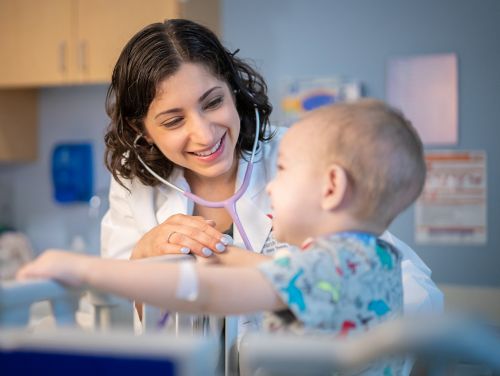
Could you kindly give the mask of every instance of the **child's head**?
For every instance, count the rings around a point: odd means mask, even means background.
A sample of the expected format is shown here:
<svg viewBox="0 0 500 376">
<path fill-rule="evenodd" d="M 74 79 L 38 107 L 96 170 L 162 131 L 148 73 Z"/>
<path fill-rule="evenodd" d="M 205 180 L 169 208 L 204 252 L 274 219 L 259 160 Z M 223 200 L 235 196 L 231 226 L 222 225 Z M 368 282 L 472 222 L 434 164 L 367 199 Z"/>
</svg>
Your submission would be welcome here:
<svg viewBox="0 0 500 376">
<path fill-rule="evenodd" d="M 366 99 L 351 103 L 343 103 L 322 107 L 309 113 L 292 127 L 285 135 L 280 146 L 277 175 L 268 187 L 273 209 L 273 226 L 277 239 L 298 245 L 308 238 L 334 231 L 361 230 L 379 233 L 383 232 L 394 218 L 417 198 L 421 191 L 425 180 L 425 164 L 422 144 L 415 130 L 403 115 L 380 101 Z"/>
</svg>

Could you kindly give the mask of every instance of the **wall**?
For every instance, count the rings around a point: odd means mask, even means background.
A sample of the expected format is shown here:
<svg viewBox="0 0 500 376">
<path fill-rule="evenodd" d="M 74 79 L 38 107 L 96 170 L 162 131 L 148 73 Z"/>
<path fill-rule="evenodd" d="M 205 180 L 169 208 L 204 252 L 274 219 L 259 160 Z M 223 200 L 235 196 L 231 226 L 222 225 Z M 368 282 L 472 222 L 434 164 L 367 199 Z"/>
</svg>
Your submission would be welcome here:
<svg viewBox="0 0 500 376">
<path fill-rule="evenodd" d="M 233 49 L 240 48 L 239 56 L 252 58 L 267 79 L 273 103 L 278 106 L 282 82 L 288 77 L 343 75 L 360 80 L 365 84 L 366 95 L 385 99 L 385 68 L 388 58 L 395 56 L 448 52 L 457 52 L 459 60 L 459 149 L 486 149 L 489 167 L 488 186 L 488 243 L 484 246 L 415 246 L 414 241 L 414 209 L 407 210 L 390 228 L 394 233 L 416 249 L 418 253 L 432 269 L 434 278 L 438 283 L 490 286 L 500 287 L 500 232 L 496 231 L 500 218 L 498 203 L 500 199 L 500 150 L 497 145 L 500 138 L 498 92 L 500 88 L 500 49 L 498 43 L 500 32 L 500 2 L 493 0 L 472 1 L 468 0 L 433 0 L 411 1 L 389 0 L 354 0 L 350 1 L 330 0 L 257 0 L 249 2 L 244 0 L 228 0 L 223 3 L 223 33 L 226 43 Z"/>
<path fill-rule="evenodd" d="M 103 85 L 41 89 L 39 93 L 39 157 L 36 162 L 11 165 L 0 165 L 0 182 L 1 190 L 0 199 L 4 213 L 10 213 L 5 220 L 9 220 L 10 225 L 27 233 L 30 238 L 36 253 L 49 247 L 61 247 L 66 248 L 71 247 L 75 236 L 82 236 L 92 252 L 97 252 L 98 244 L 98 220 L 86 204 L 62 205 L 54 202 L 51 181 L 51 154 L 55 144 L 61 142 L 91 142 L 93 146 L 94 160 L 94 180 L 96 193 L 103 196 L 104 205 L 109 179 L 102 162 L 104 149 L 103 139 L 104 131 L 108 121 L 104 108 L 104 103 L 107 87 Z M 100 213 L 104 210 L 103 206 Z"/>
</svg>

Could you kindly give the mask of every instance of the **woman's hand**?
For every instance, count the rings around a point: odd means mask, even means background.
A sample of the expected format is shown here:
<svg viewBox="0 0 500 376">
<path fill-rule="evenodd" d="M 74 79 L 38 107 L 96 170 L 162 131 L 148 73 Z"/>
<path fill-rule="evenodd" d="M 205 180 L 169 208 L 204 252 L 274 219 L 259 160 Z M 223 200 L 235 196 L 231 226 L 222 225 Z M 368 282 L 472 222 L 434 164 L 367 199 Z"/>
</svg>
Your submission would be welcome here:
<svg viewBox="0 0 500 376">
<path fill-rule="evenodd" d="M 54 279 L 68 285 L 77 287 L 84 285 L 84 277 L 86 272 L 89 268 L 93 258 L 85 255 L 77 254 L 70 252 L 55 250 L 47 250 L 40 256 L 33 261 L 22 267 L 17 273 L 16 278 L 20 280 L 33 279 Z"/>
<path fill-rule="evenodd" d="M 138 259 L 169 254 L 183 254 L 192 253 L 198 256 L 207 257 L 211 255 L 215 252 L 219 253 L 225 251 L 227 245 L 233 242 L 231 238 L 215 229 L 215 221 L 207 220 L 200 216 L 192 216 L 181 214 L 177 214 L 170 217 L 162 223 L 152 229 L 143 236 L 136 245 L 132 252 L 131 259 Z"/>
</svg>

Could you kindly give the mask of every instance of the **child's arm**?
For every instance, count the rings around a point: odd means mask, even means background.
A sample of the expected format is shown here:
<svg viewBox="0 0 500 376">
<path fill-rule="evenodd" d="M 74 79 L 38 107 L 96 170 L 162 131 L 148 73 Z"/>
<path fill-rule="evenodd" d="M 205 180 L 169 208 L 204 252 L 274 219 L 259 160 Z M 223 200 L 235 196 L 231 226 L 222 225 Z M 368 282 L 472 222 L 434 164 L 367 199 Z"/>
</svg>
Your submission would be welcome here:
<svg viewBox="0 0 500 376">
<path fill-rule="evenodd" d="M 265 310 L 272 311 L 284 309 L 285 305 L 275 292 L 270 284 L 256 268 L 193 265 L 196 274 L 198 295 L 194 301 L 189 301 L 176 296 L 180 271 L 180 264 L 158 263 L 145 263 L 130 261 L 104 259 L 57 251 L 49 251 L 19 271 L 18 278 L 52 278 L 73 286 L 85 285 L 101 290 L 171 310 L 195 313 L 202 312 L 218 314 L 239 314 Z"/>
<path fill-rule="evenodd" d="M 272 260 L 272 256 L 267 256 L 244 249 L 233 246 L 228 246 L 225 252 L 221 253 L 215 253 L 207 259 L 208 264 L 215 264 L 236 267 L 253 267 L 263 262 L 266 262 Z"/>
</svg>

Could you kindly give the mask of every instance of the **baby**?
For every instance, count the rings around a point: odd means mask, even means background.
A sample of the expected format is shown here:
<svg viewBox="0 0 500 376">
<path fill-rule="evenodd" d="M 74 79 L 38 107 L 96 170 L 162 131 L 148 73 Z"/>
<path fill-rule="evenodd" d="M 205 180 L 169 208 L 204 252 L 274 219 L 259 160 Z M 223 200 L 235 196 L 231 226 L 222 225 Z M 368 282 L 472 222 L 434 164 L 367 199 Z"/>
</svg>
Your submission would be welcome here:
<svg viewBox="0 0 500 376">
<path fill-rule="evenodd" d="M 221 263 L 200 263 L 160 264 L 104 259 L 58 251 L 48 251 L 18 273 L 19 278 L 52 278 L 73 286 L 86 285 L 173 311 L 227 315 L 266 311 L 265 328 L 272 331 L 323 332 L 345 335 L 363 331 L 402 313 L 402 286 L 399 251 L 378 238 L 396 216 L 413 202 L 421 192 L 425 177 L 425 165 L 422 144 L 415 130 L 400 113 L 377 100 L 365 99 L 352 103 L 333 104 L 310 112 L 287 131 L 280 145 L 277 174 L 267 187 L 273 210 L 273 229 L 275 239 L 293 245 L 272 258 L 231 247 L 224 254 L 214 255 Z"/>
</svg>

